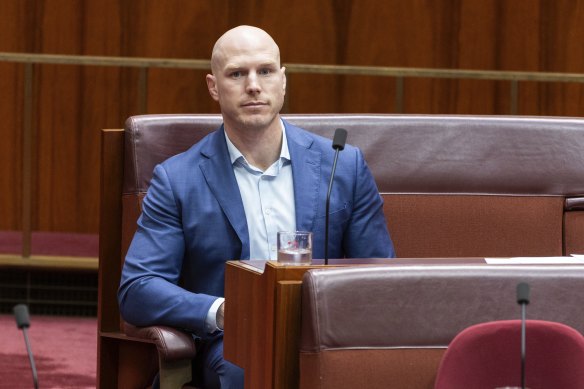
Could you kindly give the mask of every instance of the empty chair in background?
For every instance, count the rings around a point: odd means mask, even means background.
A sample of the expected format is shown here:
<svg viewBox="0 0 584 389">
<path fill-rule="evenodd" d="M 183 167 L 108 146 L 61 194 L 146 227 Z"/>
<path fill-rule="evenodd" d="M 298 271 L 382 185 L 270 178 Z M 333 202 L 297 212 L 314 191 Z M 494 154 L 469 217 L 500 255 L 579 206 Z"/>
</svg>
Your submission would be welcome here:
<svg viewBox="0 0 584 389">
<path fill-rule="evenodd" d="M 521 387 L 521 357 L 520 350 L 521 320 L 506 320 L 482 323 L 468 327 L 454 338 L 443 357 L 438 372 L 435 389 L 490 389 L 509 386 Z M 565 389 L 584 389 L 584 338 L 581 333 L 569 326 L 556 322 L 536 320 L 527 320 L 526 325 L 525 383 L 527 388 L 534 389 L 560 388 Z"/>
</svg>

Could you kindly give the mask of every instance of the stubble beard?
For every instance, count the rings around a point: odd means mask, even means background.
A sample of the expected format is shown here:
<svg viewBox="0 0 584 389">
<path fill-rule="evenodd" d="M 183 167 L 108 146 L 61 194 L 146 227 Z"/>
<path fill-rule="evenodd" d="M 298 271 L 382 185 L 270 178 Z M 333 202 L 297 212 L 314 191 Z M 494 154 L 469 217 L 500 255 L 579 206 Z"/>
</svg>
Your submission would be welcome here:
<svg viewBox="0 0 584 389">
<path fill-rule="evenodd" d="M 270 105 L 268 112 L 261 112 L 253 113 L 239 112 L 236 123 L 234 123 L 236 126 L 241 127 L 242 130 L 257 131 L 265 130 L 266 129 L 273 125 L 275 121 L 279 119 L 279 113 L 282 107 L 283 101 L 276 110 L 274 106 Z"/>
<path fill-rule="evenodd" d="M 275 120 L 278 114 L 271 114 L 269 115 L 265 114 L 259 115 L 246 115 L 242 117 L 239 124 L 245 129 L 253 131 L 259 131 L 268 128 Z"/>
</svg>

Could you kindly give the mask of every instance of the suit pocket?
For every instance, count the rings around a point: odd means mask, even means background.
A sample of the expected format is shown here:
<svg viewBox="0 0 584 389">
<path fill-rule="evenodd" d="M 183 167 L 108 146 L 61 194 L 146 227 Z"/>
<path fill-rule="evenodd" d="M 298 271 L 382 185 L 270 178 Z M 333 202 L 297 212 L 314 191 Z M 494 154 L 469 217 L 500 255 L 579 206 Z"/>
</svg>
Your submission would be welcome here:
<svg viewBox="0 0 584 389">
<path fill-rule="evenodd" d="M 351 211 L 350 202 L 345 202 L 341 204 L 337 203 L 335 209 L 331 203 L 331 209 L 329 209 L 329 222 L 331 226 L 343 225 L 348 221 L 351 216 Z M 326 220 L 324 214 L 318 218 L 317 223 L 317 230 L 324 229 L 324 224 Z"/>
</svg>

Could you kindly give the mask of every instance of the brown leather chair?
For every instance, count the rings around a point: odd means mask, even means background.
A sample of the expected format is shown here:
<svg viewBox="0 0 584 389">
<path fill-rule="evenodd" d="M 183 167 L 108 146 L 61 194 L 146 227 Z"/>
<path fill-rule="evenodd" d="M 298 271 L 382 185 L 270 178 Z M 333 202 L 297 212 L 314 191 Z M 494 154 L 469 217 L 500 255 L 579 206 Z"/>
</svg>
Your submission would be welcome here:
<svg viewBox="0 0 584 389">
<path fill-rule="evenodd" d="M 584 295 L 584 265 L 545 265 L 495 266 L 474 264 L 470 265 L 449 265 L 362 267 L 308 270 L 304 275 L 302 286 L 302 321 L 300 345 L 300 389 L 362 388 L 375 389 L 389 388 L 400 389 L 433 389 L 439 365 L 450 342 L 464 329 L 479 323 L 520 318 L 521 311 L 516 301 L 516 286 L 520 281 L 531 284 L 531 300 L 527 312 L 528 318 L 562 323 L 584 334 L 584 314 L 580 308 Z M 443 384 L 440 388 L 454 388 Z M 472 388 L 480 386 L 469 385 L 463 387 Z"/>
<path fill-rule="evenodd" d="M 103 130 L 102 135 L 101 184 L 98 325 L 99 329 L 98 356 L 98 388 L 144 388 L 149 386 L 159 369 L 161 389 L 176 389 L 191 381 L 191 361 L 197 352 L 192 336 L 176 329 L 162 326 L 139 328 L 124 322 L 120 316 L 117 300 L 117 294 L 124 257 L 135 230 L 136 221 L 141 211 L 141 201 L 147 190 L 153 166 L 165 159 L 186 149 L 220 124 L 219 116 L 210 116 L 209 124 L 202 120 L 197 132 L 183 131 L 185 127 L 192 130 L 193 121 L 184 117 L 157 115 L 151 124 L 148 117 L 127 120 L 125 130 Z M 151 130 L 143 132 L 143 127 Z"/>
</svg>

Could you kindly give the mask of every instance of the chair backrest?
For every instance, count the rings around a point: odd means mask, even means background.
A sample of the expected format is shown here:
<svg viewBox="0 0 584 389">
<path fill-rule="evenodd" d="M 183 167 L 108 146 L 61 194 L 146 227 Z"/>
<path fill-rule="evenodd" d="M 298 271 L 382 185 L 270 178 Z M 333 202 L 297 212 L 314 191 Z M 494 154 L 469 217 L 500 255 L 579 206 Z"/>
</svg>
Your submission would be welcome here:
<svg viewBox="0 0 584 389">
<path fill-rule="evenodd" d="M 441 362 L 436 381 L 435 389 L 491 389 L 510 386 L 521 387 L 521 320 L 509 320 L 483 323 L 465 329 L 453 339 Z M 545 388 L 580 389 L 584 387 L 584 338 L 581 333 L 570 327 L 563 324 L 549 321 L 526 320 L 525 386 L 532 389 Z"/>
<path fill-rule="evenodd" d="M 317 114 L 311 115 L 284 115 L 287 121 L 332 140 L 335 128 L 342 127 L 348 130 L 347 143 L 357 146 L 363 151 L 381 193 L 422 194 L 532 195 L 555 196 L 584 196 L 584 173 L 577 162 L 582 161 L 581 151 L 584 146 L 584 119 L 574 118 L 430 115 L 386 115 Z M 221 115 L 146 115 L 130 117 L 126 123 L 126 144 L 125 191 L 146 192 L 154 166 L 171 156 L 187 149 L 208 133 L 218 128 L 222 122 Z"/>
<path fill-rule="evenodd" d="M 584 119 L 567 118 L 473 116 L 408 115 L 286 115 L 285 120 L 330 139 L 338 126 L 348 129 L 347 142 L 359 147 L 363 152 L 385 202 L 384 209 L 397 253 L 399 257 L 459 257 L 560 255 L 584 251 L 584 195 Z M 222 124 L 220 115 L 145 115 L 128 118 L 125 131 L 124 208 L 124 248 L 128 245 L 135 229 L 135 221 L 140 211 L 140 201 L 147 190 L 154 166 L 169 157 L 185 150 Z"/>
<path fill-rule="evenodd" d="M 396 388 L 433 389 L 437 370 L 443 354 L 454 337 L 467 327 L 484 322 L 518 318 L 521 311 L 515 300 L 515 289 L 518 282 L 528 282 L 531 287 L 531 302 L 528 309 L 528 317 L 564 323 L 584 333 L 584 314 L 579 306 L 584 299 L 584 266 L 533 266 L 500 266 L 476 265 L 447 265 L 366 267 L 356 268 L 311 269 L 304 274 L 302 286 L 302 321 L 300 347 L 300 388 L 330 389 L 339 387 Z"/>
</svg>

